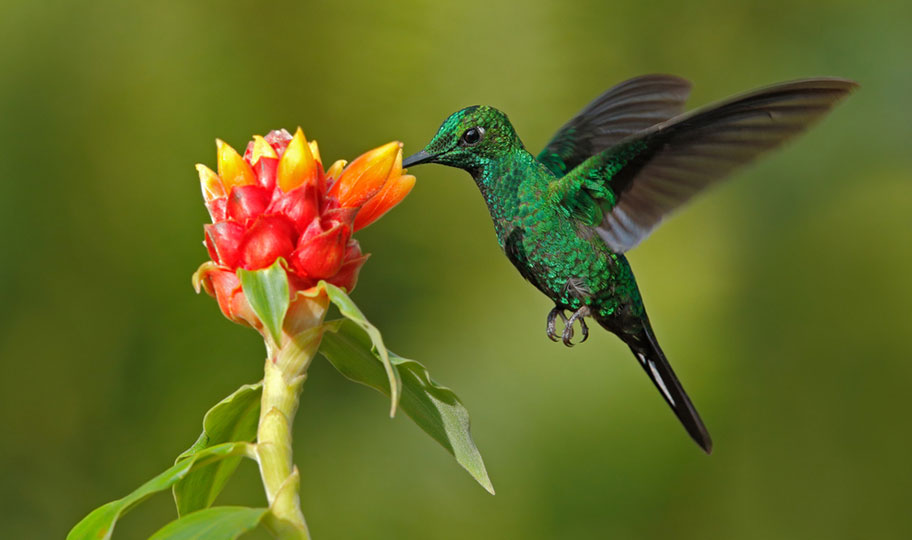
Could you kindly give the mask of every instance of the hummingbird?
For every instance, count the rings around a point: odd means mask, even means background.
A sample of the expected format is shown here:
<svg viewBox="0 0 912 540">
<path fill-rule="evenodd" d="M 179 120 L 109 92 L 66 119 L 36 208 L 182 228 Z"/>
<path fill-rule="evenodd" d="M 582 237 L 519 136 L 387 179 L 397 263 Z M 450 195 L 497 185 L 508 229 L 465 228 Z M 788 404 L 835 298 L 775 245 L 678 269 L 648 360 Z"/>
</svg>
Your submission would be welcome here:
<svg viewBox="0 0 912 540">
<path fill-rule="evenodd" d="M 488 207 L 500 247 L 522 276 L 555 303 L 546 320 L 547 337 L 572 347 L 576 324 L 580 326 L 581 343 L 588 338 L 587 317 L 620 338 L 630 350 L 692 439 L 708 454 L 713 450 L 711 436 L 663 352 L 652 329 L 635 278 L 625 253 L 641 243 L 661 221 L 698 193 L 730 175 L 735 170 L 798 135 L 821 118 L 859 85 L 842 78 L 809 78 L 772 85 L 684 113 L 691 86 L 687 80 L 669 75 L 645 75 L 622 82 L 604 92 L 561 127 L 537 156 L 528 152 L 505 114 L 492 106 L 471 106 L 450 114 L 424 149 L 402 161 L 403 168 L 431 162 L 465 170 L 472 176 Z M 562 332 L 557 330 L 557 318 L 563 322 Z"/>
</svg>

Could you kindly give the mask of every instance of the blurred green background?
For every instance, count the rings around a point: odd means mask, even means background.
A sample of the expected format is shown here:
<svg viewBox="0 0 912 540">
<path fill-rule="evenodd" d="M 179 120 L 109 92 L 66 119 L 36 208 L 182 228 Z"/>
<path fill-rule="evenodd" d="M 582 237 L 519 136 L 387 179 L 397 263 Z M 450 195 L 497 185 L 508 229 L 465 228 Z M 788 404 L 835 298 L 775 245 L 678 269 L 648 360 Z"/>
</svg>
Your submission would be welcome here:
<svg viewBox="0 0 912 540">
<path fill-rule="evenodd" d="M 329 162 L 399 138 L 411 153 L 424 145 L 447 114 L 468 104 L 487 103 L 507 111 L 528 146 L 536 151 L 565 120 L 610 85 L 637 74 L 666 71 L 694 80 L 693 107 L 768 83 L 806 76 L 835 75 L 858 79 L 863 87 L 810 134 L 703 197 L 667 223 L 630 255 L 660 340 L 714 435 L 716 452 L 708 458 L 690 441 L 621 342 L 601 331 L 572 351 L 546 340 L 544 328 L 549 301 L 521 279 L 498 249 L 483 202 L 466 173 L 439 167 L 415 168 L 420 181 L 406 203 L 358 237 L 372 257 L 353 296 L 395 351 L 424 362 L 438 381 L 454 388 L 472 413 L 473 431 L 499 494 L 490 496 L 405 417 L 390 420 L 382 396 L 348 382 L 321 360 L 312 367 L 295 427 L 295 457 L 302 474 L 302 504 L 315 539 L 908 538 L 912 529 L 909 400 L 912 311 L 912 151 L 911 3 L 839 1 L 527 2 L 85 2 L 5 0 L 0 7 L 0 220 L 3 258 L 0 267 L 0 378 L 0 538 L 59 538 L 91 508 L 125 494 L 165 467 L 196 438 L 206 409 L 239 385 L 259 379 L 264 352 L 258 335 L 224 320 L 212 299 L 193 294 L 189 276 L 206 257 L 201 241 L 205 212 L 193 164 L 215 162 L 215 136 L 242 149 L 251 134 L 301 124 Z M 170 498 L 163 494 L 125 517 L 114 537 L 140 539 L 174 516 Z M 219 501 L 254 505 L 263 501 L 255 467 L 247 463 Z"/>
</svg>

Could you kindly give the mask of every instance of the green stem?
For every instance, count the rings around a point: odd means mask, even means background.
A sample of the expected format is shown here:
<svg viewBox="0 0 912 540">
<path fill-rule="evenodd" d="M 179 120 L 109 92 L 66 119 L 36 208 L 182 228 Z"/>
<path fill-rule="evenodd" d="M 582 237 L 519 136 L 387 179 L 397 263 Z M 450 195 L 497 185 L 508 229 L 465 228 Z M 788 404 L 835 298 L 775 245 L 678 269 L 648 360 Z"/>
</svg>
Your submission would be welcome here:
<svg viewBox="0 0 912 540">
<path fill-rule="evenodd" d="M 306 377 L 306 371 L 319 346 L 322 335 L 322 325 L 303 331 L 292 338 L 286 337 L 280 349 L 270 345 L 265 367 L 264 380 L 256 449 L 261 476 L 271 511 L 267 519 L 267 525 L 280 539 L 309 540 L 310 536 L 300 505 L 299 492 L 299 473 L 293 462 L 292 451 L 292 423 L 298 407 L 300 393 Z"/>
</svg>

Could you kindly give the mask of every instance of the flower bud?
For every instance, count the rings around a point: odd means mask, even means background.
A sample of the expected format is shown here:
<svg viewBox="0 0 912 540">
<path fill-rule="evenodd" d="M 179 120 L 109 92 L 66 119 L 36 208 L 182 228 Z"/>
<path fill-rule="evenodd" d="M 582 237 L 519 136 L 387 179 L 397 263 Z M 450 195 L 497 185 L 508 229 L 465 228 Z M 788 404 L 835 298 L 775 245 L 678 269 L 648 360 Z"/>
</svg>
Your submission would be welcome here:
<svg viewBox="0 0 912 540">
<path fill-rule="evenodd" d="M 336 197 L 342 206 L 359 208 L 368 200 L 379 192 L 390 176 L 398 177 L 401 173 L 402 151 L 402 144 L 398 142 L 391 142 L 358 157 L 345 168 L 330 189 L 330 194 Z"/>
<path fill-rule="evenodd" d="M 369 225 L 404 198 L 414 186 L 414 176 L 402 175 L 402 143 L 394 142 L 365 153 L 347 165 L 344 160 L 335 161 L 325 173 L 316 141 L 307 142 L 300 127 L 293 136 L 284 130 L 272 130 L 265 137 L 255 136 L 247 146 L 243 157 L 222 140 L 217 140 L 217 173 L 202 165 L 197 167 L 205 203 L 213 222 L 204 227 L 206 246 L 212 261 L 203 264 L 194 276 L 194 286 L 216 297 L 223 313 L 230 319 L 263 331 L 263 323 L 257 319 L 246 299 L 237 274 L 237 269 L 258 270 L 271 266 L 283 257 L 292 300 L 285 322 L 295 328 L 308 326 L 305 310 L 297 306 L 302 294 L 313 306 L 325 308 L 326 298 L 317 302 L 315 286 L 321 279 L 350 291 L 356 284 L 359 272 L 367 258 L 351 235 L 353 231 Z"/>
</svg>

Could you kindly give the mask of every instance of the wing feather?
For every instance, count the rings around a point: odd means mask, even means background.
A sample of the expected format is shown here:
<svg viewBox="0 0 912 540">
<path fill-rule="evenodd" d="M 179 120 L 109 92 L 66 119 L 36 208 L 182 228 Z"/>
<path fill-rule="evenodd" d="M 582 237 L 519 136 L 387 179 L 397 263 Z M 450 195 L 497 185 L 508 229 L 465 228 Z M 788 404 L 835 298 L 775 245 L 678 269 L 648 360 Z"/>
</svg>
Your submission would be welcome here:
<svg viewBox="0 0 912 540">
<path fill-rule="evenodd" d="M 733 171 L 794 137 L 819 120 L 858 85 L 853 81 L 835 78 L 815 78 L 784 83 L 757 90 L 668 120 L 627 138 L 615 146 L 587 160 L 556 183 L 554 191 L 564 199 L 576 196 L 596 197 L 600 195 L 581 187 L 599 178 L 610 191 L 611 198 L 602 201 L 603 219 L 596 229 L 603 240 L 616 252 L 624 252 L 636 246 L 667 216 L 705 188 L 725 178 Z"/>
<path fill-rule="evenodd" d="M 616 144 L 623 139 L 680 114 L 690 91 L 690 83 L 684 79 L 668 75 L 645 75 L 622 82 L 600 95 L 569 121 L 555 134 L 537 158 L 557 176 L 561 177 L 591 156 Z"/>
</svg>

